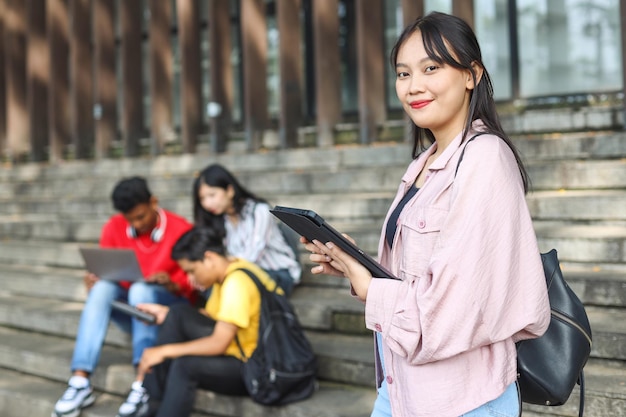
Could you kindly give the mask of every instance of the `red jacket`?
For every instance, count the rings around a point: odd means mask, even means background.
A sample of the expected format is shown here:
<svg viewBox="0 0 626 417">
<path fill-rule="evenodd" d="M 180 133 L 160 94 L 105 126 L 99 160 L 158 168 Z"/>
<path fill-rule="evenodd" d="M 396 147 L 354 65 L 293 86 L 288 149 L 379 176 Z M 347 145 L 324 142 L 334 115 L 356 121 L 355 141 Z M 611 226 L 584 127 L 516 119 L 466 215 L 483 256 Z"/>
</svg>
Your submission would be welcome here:
<svg viewBox="0 0 626 417">
<path fill-rule="evenodd" d="M 127 231 L 129 224 L 122 214 L 113 215 L 101 230 L 100 247 L 134 249 L 143 274 L 146 277 L 158 272 L 164 272 L 168 273 L 172 281 L 180 285 L 180 294 L 193 301 L 196 293 L 188 280 L 186 274 L 171 257 L 172 248 L 181 235 L 188 231 L 192 226 L 187 220 L 176 214 L 163 210 L 167 219 L 162 238 L 159 242 L 153 242 L 149 233 L 142 234 L 135 238 L 129 237 Z M 127 281 L 120 284 L 127 289 L 130 285 Z"/>
</svg>

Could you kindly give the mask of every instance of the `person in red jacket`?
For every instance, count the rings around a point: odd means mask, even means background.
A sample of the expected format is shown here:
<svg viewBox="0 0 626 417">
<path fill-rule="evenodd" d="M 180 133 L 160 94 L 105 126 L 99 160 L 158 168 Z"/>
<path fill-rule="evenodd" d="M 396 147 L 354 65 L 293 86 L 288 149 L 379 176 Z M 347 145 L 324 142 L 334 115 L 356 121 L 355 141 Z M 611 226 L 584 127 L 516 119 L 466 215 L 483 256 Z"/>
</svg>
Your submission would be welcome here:
<svg viewBox="0 0 626 417">
<path fill-rule="evenodd" d="M 98 362 L 110 319 L 123 330 L 132 334 L 133 365 L 137 366 L 145 348 L 153 346 L 158 335 L 158 326 L 150 325 L 121 312 L 112 309 L 111 302 L 115 300 L 125 301 L 134 306 L 140 303 L 157 303 L 167 305 L 194 301 L 195 292 L 185 273 L 171 257 L 171 251 L 178 238 L 191 228 L 191 224 L 182 217 L 159 207 L 158 199 L 152 195 L 144 178 L 134 177 L 121 180 L 115 187 L 111 195 L 114 208 L 119 212 L 111 217 L 101 230 L 100 247 L 133 249 L 136 255 L 145 280 L 131 283 L 102 280 L 88 271 L 85 278 L 88 295 L 80 320 L 71 366 L 72 374 L 65 392 L 55 405 L 52 417 L 77 417 L 82 409 L 94 403 L 95 397 L 89 378 Z M 132 416 L 145 393 L 140 381 L 135 381 L 126 400 L 119 409 L 118 417 Z"/>
</svg>

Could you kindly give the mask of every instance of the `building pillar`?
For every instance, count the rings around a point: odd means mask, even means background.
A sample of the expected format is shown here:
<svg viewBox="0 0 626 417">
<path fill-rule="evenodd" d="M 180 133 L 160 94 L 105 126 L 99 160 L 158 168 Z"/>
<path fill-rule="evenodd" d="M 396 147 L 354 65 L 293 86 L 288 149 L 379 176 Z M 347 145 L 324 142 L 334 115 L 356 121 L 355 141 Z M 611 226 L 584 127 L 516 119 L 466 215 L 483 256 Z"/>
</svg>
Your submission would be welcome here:
<svg viewBox="0 0 626 417">
<path fill-rule="evenodd" d="M 93 77 L 91 49 L 91 2 L 87 0 L 70 0 L 70 113 L 71 133 L 72 143 L 74 147 L 74 158 L 81 159 L 90 157 L 93 150 L 94 134 L 93 105 Z"/>
<path fill-rule="evenodd" d="M 95 158 L 103 158 L 108 156 L 112 145 L 117 135 L 117 108 L 116 104 L 117 94 L 115 47 L 115 0 L 94 0 L 94 7 L 95 24 L 94 33 L 95 87 L 94 108 L 95 130 Z"/>
<path fill-rule="evenodd" d="M 144 126 L 143 83 L 141 32 L 143 16 L 142 1 L 119 1 L 119 14 L 121 22 L 121 49 L 122 103 L 120 107 L 121 133 L 125 156 L 132 157 L 140 154 L 140 139 L 145 132 Z M 169 2 L 162 0 L 162 4 L 168 6 Z M 169 31 L 169 25 L 164 29 Z"/>
<path fill-rule="evenodd" d="M 27 18 L 26 2 L 22 0 L 6 0 L 5 35 L 4 39 L 6 72 L 6 104 L 7 142 L 6 152 L 10 159 L 15 160 L 23 157 L 30 151 L 29 126 L 26 85 L 26 40 Z"/>
<path fill-rule="evenodd" d="M 621 37 L 621 45 L 622 67 L 622 77 L 623 83 L 622 90 L 624 94 L 624 97 L 626 97 L 626 2 L 623 0 L 621 0 L 619 8 L 620 17 Z M 623 129 L 626 130 L 626 99 L 623 99 L 622 121 L 623 125 Z"/>
<path fill-rule="evenodd" d="M 452 14 L 464 20 L 473 30 L 475 29 L 474 14 L 474 0 L 452 0 Z"/>
<path fill-rule="evenodd" d="M 47 25 L 50 72 L 50 81 L 48 91 L 48 119 L 49 161 L 58 162 L 64 159 L 65 146 L 69 143 L 70 134 L 69 111 L 69 17 L 68 0 L 47 0 Z"/>
<path fill-rule="evenodd" d="M 317 144 L 321 147 L 333 146 L 334 142 L 334 130 L 336 125 L 341 119 L 341 83 L 339 47 L 338 43 L 339 37 L 339 27 L 338 0 L 312 1 L 313 16 L 315 89 L 316 103 Z"/>
<path fill-rule="evenodd" d="M 231 28 L 229 0 L 209 0 L 208 18 L 210 66 L 210 74 L 211 107 L 213 113 L 208 114 L 211 118 L 211 130 L 210 139 L 212 151 L 216 153 L 225 152 L 232 122 L 232 110 L 234 97 L 233 76 L 233 70 L 230 57 L 231 51 Z"/>
<path fill-rule="evenodd" d="M 173 57 L 170 33 L 170 27 L 172 19 L 172 13 L 169 1 L 157 0 L 149 0 L 150 14 L 149 32 L 150 52 L 150 69 L 151 79 L 150 83 L 151 111 L 151 122 L 152 154 L 159 154 L 164 151 L 165 143 L 174 139 L 172 94 L 173 78 Z"/>
<path fill-rule="evenodd" d="M 6 127 L 6 117 L 7 99 L 6 95 L 5 56 L 6 49 L 4 40 L 5 38 L 6 0 L 0 0 L 0 157 L 2 157 L 5 151 L 7 143 Z"/>
<path fill-rule="evenodd" d="M 244 118 L 246 145 L 248 151 L 258 150 L 262 144 L 262 140 L 268 118 L 267 101 L 268 96 L 267 91 L 267 27 L 265 13 L 264 0 L 246 0 L 241 2 L 241 24 L 243 71 L 243 92 Z"/>
<path fill-rule="evenodd" d="M 279 35 L 280 98 L 279 133 L 280 144 L 281 148 L 292 148 L 297 146 L 298 128 L 302 119 L 302 88 L 303 78 L 301 44 L 301 26 L 300 22 L 301 0 L 277 0 L 277 19 Z"/>
<path fill-rule="evenodd" d="M 386 61 L 383 42 L 384 36 L 383 7 L 382 0 L 370 0 L 366 2 L 356 1 L 356 18 L 358 93 L 359 123 L 359 139 L 361 144 L 370 144 L 378 139 L 378 127 L 384 123 L 386 116 L 385 81 L 385 73 L 384 66 Z"/>
<path fill-rule="evenodd" d="M 183 152 L 190 153 L 195 152 L 198 136 L 202 122 L 201 110 L 202 106 L 202 99 L 201 90 L 202 86 L 200 56 L 200 36 L 199 7 L 198 0 L 177 0 L 178 33 L 181 64 L 180 89 L 181 137 Z"/>
<path fill-rule="evenodd" d="M 414 21 L 419 17 L 424 15 L 424 0 L 401 0 L 403 27 L 402 29 L 407 26 Z"/>
<path fill-rule="evenodd" d="M 46 157 L 48 130 L 47 103 L 47 90 L 49 83 L 49 59 L 46 32 L 46 0 L 27 0 L 28 26 L 27 57 L 27 100 L 31 146 L 31 161 L 44 161 Z"/>
</svg>

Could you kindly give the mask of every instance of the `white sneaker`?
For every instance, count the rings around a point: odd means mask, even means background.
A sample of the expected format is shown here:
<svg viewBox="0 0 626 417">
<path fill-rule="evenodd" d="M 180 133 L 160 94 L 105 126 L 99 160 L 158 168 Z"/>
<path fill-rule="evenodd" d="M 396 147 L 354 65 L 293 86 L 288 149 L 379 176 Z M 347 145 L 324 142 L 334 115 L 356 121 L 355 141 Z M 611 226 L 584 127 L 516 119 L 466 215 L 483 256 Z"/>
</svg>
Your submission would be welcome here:
<svg viewBox="0 0 626 417">
<path fill-rule="evenodd" d="M 142 385 L 142 382 L 134 381 L 126 400 L 120 407 L 116 417 L 140 417 L 147 413 L 149 396 L 146 390 Z"/>
<path fill-rule="evenodd" d="M 61 398 L 57 402 L 53 411 L 50 417 L 77 417 L 82 409 L 93 404 L 95 400 L 95 396 L 93 392 L 93 388 L 87 378 L 80 376 L 72 376 L 68 382 L 68 386 Z"/>
</svg>

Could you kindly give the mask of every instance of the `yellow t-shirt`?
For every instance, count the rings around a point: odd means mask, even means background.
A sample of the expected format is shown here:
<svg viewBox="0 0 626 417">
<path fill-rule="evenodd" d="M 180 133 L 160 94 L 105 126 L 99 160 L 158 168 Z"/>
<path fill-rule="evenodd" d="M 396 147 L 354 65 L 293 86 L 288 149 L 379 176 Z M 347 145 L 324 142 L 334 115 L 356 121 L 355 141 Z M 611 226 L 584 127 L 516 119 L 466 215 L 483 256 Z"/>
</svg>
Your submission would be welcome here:
<svg viewBox="0 0 626 417">
<path fill-rule="evenodd" d="M 238 327 L 237 334 L 243 350 L 248 358 L 253 353 L 257 345 L 260 315 L 260 294 L 253 280 L 244 272 L 238 269 L 245 268 L 252 272 L 268 290 L 272 291 L 276 285 L 266 272 L 256 265 L 242 259 L 237 259 L 227 267 L 226 277 L 221 284 L 217 283 L 213 285 L 213 289 L 205 307 L 210 317 L 217 321 L 221 321 L 234 324 Z M 244 360 L 234 339 L 227 348 L 225 354 Z M 284 294 L 282 289 L 278 288 L 277 293 Z"/>
</svg>

